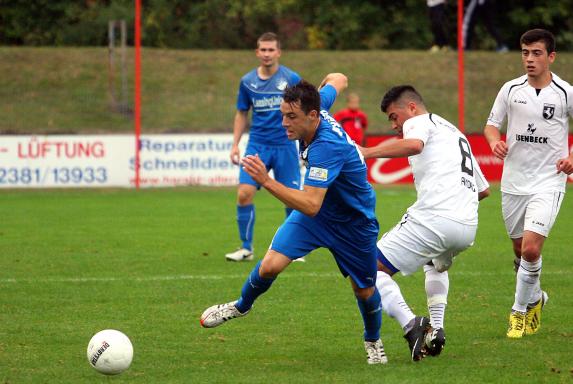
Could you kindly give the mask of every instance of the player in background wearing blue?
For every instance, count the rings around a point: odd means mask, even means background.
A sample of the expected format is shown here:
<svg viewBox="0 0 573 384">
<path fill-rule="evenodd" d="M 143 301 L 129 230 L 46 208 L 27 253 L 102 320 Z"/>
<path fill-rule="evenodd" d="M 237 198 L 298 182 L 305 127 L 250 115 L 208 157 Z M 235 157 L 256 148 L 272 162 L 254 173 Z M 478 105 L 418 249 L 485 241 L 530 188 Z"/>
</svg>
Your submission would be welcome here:
<svg viewBox="0 0 573 384">
<path fill-rule="evenodd" d="M 242 77 L 239 88 L 237 100 L 237 111 L 235 115 L 233 133 L 233 145 L 230 153 L 231 161 L 238 165 L 240 161 L 239 143 L 243 134 L 249 126 L 248 113 L 252 108 L 252 120 L 250 126 L 249 139 L 245 155 L 258 154 L 268 170 L 272 169 L 276 180 L 290 188 L 300 189 L 300 169 L 296 143 L 289 141 L 281 124 L 280 106 L 284 89 L 300 82 L 300 76 L 288 68 L 278 64 L 281 53 L 280 41 L 275 33 L 267 32 L 260 36 L 257 42 L 256 55 L 260 62 L 259 66 Z M 253 259 L 253 236 L 255 217 L 254 197 L 260 186 L 248 173 L 240 169 L 237 197 L 237 219 L 239 234 L 242 244 L 238 250 L 224 255 L 228 261 L 249 261 Z M 286 207 L 286 216 L 291 212 L 290 208 Z"/>
<path fill-rule="evenodd" d="M 342 274 L 350 279 L 364 323 L 364 341 L 368 364 L 385 364 L 387 360 L 380 337 L 381 317 L 380 296 L 375 287 L 376 277 L 376 241 L 379 228 L 375 213 L 375 194 L 367 179 L 366 165 L 360 151 L 328 111 L 341 91 L 347 87 L 347 79 L 343 74 L 335 73 L 326 76 L 318 90 L 312 85 L 304 81 L 286 89 L 281 107 L 282 123 L 290 140 L 300 140 L 301 156 L 305 163 L 306 171 L 303 190 L 292 189 L 269 177 L 265 165 L 257 154 L 246 156 L 242 162 L 244 170 L 258 183 L 286 205 L 294 209 L 277 231 L 265 256 L 254 268 L 243 285 L 240 298 L 236 301 L 210 307 L 201 315 L 201 326 L 208 328 L 216 327 L 231 319 L 244 316 L 249 312 L 255 300 L 270 288 L 276 277 L 293 261 L 320 247 L 328 248 L 333 255 Z"/>
</svg>

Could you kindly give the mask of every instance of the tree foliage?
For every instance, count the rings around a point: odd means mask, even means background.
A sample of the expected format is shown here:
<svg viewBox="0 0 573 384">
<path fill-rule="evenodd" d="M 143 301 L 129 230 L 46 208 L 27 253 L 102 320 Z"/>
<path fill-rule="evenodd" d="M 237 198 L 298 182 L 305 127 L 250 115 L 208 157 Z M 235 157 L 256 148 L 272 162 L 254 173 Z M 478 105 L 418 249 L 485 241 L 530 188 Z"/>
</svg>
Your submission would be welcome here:
<svg viewBox="0 0 573 384">
<path fill-rule="evenodd" d="M 426 49 L 432 44 L 427 8 L 423 0 L 321 0 L 193 0 L 143 0 L 142 17 L 143 45 L 152 47 L 216 49 L 251 49 L 261 32 L 276 31 L 283 37 L 285 47 L 295 49 Z M 0 44 L 11 45 L 101 46 L 107 44 L 107 25 L 109 20 L 124 19 L 133 28 L 134 12 L 134 0 L 0 0 Z M 507 0 L 497 2 L 497 25 L 510 46 L 515 47 L 522 32 L 533 27 L 544 27 L 555 32 L 559 50 L 573 50 L 573 0 L 553 2 L 538 0 Z M 452 47 L 456 42 L 456 0 L 449 0 L 447 29 Z M 493 43 L 484 27 L 478 23 L 475 40 L 478 48 L 490 49 Z M 132 32 L 128 41 L 132 42 Z"/>
</svg>

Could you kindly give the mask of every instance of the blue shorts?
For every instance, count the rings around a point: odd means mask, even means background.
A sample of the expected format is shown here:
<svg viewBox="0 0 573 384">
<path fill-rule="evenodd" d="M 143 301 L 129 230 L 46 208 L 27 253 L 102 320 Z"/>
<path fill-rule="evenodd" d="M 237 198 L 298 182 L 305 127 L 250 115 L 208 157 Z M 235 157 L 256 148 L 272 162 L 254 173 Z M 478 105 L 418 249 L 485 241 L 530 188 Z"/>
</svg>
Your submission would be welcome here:
<svg viewBox="0 0 573 384">
<path fill-rule="evenodd" d="M 371 287 L 375 285 L 377 270 L 377 248 L 376 244 L 379 228 L 377 220 L 362 218 L 352 222 L 341 223 L 328 221 L 316 217 L 312 218 L 294 210 L 277 231 L 269 248 L 292 259 L 296 259 L 304 256 L 316 249 L 321 247 L 328 248 L 332 253 L 343 276 L 350 276 L 360 288 Z"/>
<path fill-rule="evenodd" d="M 300 189 L 301 181 L 301 176 L 297 146 L 294 142 L 290 145 L 278 146 L 270 146 L 249 142 L 244 155 L 258 155 L 266 166 L 267 170 L 273 169 L 274 179 L 289 188 Z M 260 188 L 260 185 L 251 178 L 251 176 L 240 167 L 239 184 L 249 184 Z"/>
</svg>

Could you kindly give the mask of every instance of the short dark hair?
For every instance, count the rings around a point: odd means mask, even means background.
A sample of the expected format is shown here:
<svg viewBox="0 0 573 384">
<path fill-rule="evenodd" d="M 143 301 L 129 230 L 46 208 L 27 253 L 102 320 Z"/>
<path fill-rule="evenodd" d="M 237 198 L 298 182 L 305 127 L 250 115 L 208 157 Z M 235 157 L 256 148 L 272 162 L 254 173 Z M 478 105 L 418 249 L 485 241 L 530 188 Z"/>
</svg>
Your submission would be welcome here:
<svg viewBox="0 0 573 384">
<path fill-rule="evenodd" d="M 276 41 L 277 45 L 277 48 L 280 49 L 281 47 L 281 43 L 279 38 L 278 35 L 272 32 L 264 32 L 257 40 L 257 49 L 259 46 L 261 41 Z"/>
<path fill-rule="evenodd" d="M 547 50 L 548 54 L 555 52 L 556 47 L 554 35 L 550 31 L 543 29 L 533 29 L 529 30 L 522 35 L 520 39 L 520 44 L 530 45 L 536 42 L 542 41 L 544 43 Z"/>
<path fill-rule="evenodd" d="M 391 88 L 384 96 L 381 102 L 381 109 L 385 114 L 390 104 L 402 101 L 402 99 L 406 99 L 409 101 L 413 101 L 420 105 L 424 105 L 423 99 L 413 86 L 409 85 L 400 85 Z"/>
<path fill-rule="evenodd" d="M 283 95 L 284 102 L 291 104 L 299 102 L 301 110 L 307 115 L 313 110 L 320 111 L 320 95 L 316 87 L 310 83 L 302 79 L 298 84 L 286 88 Z"/>
</svg>

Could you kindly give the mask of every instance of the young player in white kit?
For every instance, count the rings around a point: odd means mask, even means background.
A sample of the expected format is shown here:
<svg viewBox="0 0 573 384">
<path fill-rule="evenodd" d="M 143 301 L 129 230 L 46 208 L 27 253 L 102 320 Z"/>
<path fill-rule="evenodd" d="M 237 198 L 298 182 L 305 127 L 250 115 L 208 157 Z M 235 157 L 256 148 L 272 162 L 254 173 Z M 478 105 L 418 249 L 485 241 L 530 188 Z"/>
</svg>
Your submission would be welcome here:
<svg viewBox="0 0 573 384">
<path fill-rule="evenodd" d="M 513 244 L 517 272 L 515 298 L 510 316 L 507 337 L 517 338 L 536 333 L 540 328 L 541 310 L 548 297 L 540 288 L 540 277 L 542 264 L 541 249 L 553 225 L 563 200 L 567 175 L 573 173 L 573 159 L 568 150 L 569 117 L 573 115 L 573 90 L 569 84 L 550 71 L 549 66 L 556 58 L 554 37 L 550 32 L 542 29 L 534 29 L 523 34 L 520 40 L 523 64 L 526 74 L 504 84 L 498 94 L 484 130 L 484 134 L 495 156 L 505 161 L 501 183 L 502 199 L 502 212 L 507 232 Z M 507 117 L 507 140 L 502 142 L 499 130 Z"/>
<path fill-rule="evenodd" d="M 465 136 L 453 125 L 439 116 L 428 112 L 420 95 L 412 86 L 405 85 L 391 88 L 383 98 L 381 108 L 388 116 L 393 128 L 403 139 L 385 141 L 376 147 L 363 148 L 364 158 L 382 157 L 387 158 L 407 156 L 413 172 L 418 199 L 407 211 L 400 222 L 379 240 L 377 287 L 382 298 L 383 310 L 400 323 L 410 347 L 412 360 L 417 361 L 428 355 L 439 355 L 445 343 L 445 334 L 443 328 L 444 314 L 449 287 L 448 270 L 455 256 L 472 245 L 476 235 L 478 220 L 478 200 L 489 195 L 489 186 L 471 152 L 470 146 Z M 426 277 L 425 287 L 427 293 L 430 319 L 415 316 L 404 300 L 397 284 L 390 276 L 399 271 L 406 275 L 411 274 L 423 266 Z"/>
</svg>

